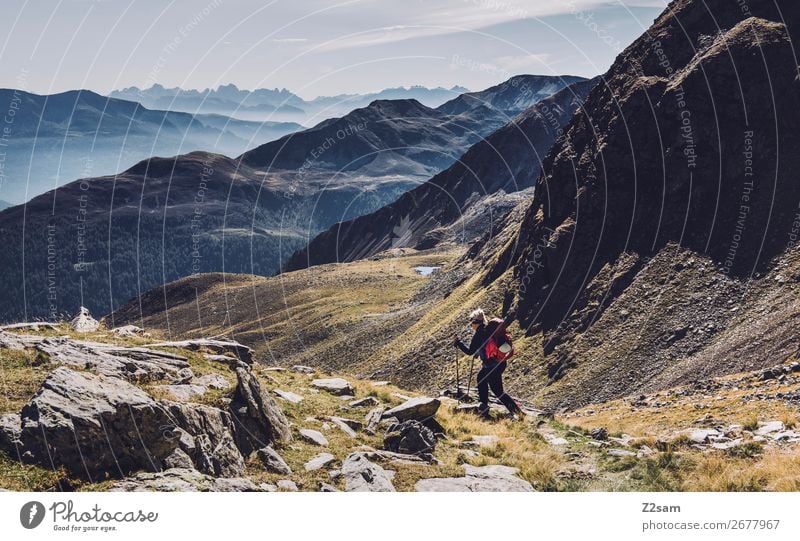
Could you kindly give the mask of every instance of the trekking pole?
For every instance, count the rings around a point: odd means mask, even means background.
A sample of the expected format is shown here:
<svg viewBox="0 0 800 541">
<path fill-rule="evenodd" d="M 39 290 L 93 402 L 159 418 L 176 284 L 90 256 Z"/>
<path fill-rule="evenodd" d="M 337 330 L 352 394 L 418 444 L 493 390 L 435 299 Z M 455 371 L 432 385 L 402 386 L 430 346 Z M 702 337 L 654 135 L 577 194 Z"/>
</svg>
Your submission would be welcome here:
<svg viewBox="0 0 800 541">
<path fill-rule="evenodd" d="M 459 403 L 461 402 L 460 389 L 459 363 L 460 357 L 460 355 L 457 351 L 456 360 L 456 397 Z"/>
<path fill-rule="evenodd" d="M 475 356 L 472 356 L 470 366 L 469 381 L 468 379 L 467 395 L 468 399 L 470 397 L 471 383 L 472 376 L 474 367 Z"/>
</svg>

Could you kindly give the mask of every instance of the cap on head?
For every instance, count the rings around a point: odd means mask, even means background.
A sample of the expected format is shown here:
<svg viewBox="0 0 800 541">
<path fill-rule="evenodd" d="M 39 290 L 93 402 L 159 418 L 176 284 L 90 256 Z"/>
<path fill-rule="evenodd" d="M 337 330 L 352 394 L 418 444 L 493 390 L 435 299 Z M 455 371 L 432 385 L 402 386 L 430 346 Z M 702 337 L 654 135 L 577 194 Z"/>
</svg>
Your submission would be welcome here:
<svg viewBox="0 0 800 541">
<path fill-rule="evenodd" d="M 486 324 L 486 317 L 484 312 L 481 308 L 477 308 L 470 313 L 469 318 L 471 323 Z"/>
</svg>

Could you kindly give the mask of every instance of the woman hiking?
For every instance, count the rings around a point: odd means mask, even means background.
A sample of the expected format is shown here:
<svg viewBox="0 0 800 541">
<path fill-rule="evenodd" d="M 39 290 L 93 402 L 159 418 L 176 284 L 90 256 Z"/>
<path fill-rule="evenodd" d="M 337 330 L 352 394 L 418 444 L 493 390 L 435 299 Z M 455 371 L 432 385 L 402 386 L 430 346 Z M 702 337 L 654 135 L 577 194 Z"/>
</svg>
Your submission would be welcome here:
<svg viewBox="0 0 800 541">
<path fill-rule="evenodd" d="M 516 403 L 503 389 L 502 375 L 506 367 L 506 361 L 501 361 L 494 357 L 487 356 L 487 345 L 493 333 L 497 327 L 491 328 L 483 310 L 479 308 L 469 314 L 470 324 L 474 333 L 468 347 L 463 343 L 457 334 L 454 339 L 453 344 L 466 354 L 473 356 L 478 355 L 482 362 L 482 366 L 477 375 L 477 383 L 479 399 L 479 413 L 483 419 L 490 419 L 489 408 L 489 389 L 509 411 L 512 418 L 521 419 L 524 415 Z M 515 317 L 515 312 L 510 312 L 503 321 L 502 325 L 507 326 Z M 496 352 L 496 347 L 490 349 Z"/>
</svg>

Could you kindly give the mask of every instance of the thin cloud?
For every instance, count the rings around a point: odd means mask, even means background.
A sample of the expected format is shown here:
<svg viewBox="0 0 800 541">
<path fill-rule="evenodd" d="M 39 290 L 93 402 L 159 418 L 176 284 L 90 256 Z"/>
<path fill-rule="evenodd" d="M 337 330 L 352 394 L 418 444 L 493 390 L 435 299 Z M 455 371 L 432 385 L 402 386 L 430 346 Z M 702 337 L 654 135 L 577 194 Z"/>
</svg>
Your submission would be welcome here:
<svg viewBox="0 0 800 541">
<path fill-rule="evenodd" d="M 516 20 L 561 15 L 613 6 L 626 7 L 666 7 L 668 0 L 633 0 L 624 2 L 604 0 L 448 0 L 445 5 L 434 8 L 427 6 L 420 10 L 410 10 L 398 8 L 387 10 L 385 3 L 369 2 L 360 6 L 367 13 L 371 8 L 383 10 L 383 16 L 390 15 L 397 24 L 372 29 L 336 39 L 320 47 L 316 51 L 333 51 L 342 49 L 372 47 L 414 39 L 472 31 Z"/>
</svg>

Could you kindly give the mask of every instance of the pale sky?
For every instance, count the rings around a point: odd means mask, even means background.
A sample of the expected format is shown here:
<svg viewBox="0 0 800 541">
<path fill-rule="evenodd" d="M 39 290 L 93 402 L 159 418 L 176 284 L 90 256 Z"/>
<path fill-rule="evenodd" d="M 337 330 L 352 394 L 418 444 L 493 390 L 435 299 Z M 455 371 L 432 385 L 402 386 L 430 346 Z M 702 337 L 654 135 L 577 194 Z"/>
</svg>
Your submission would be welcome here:
<svg viewBox="0 0 800 541">
<path fill-rule="evenodd" d="M 285 87 L 305 98 L 343 93 L 364 93 L 394 86 L 464 86 L 477 91 L 520 73 L 594 76 L 605 71 L 620 51 L 643 32 L 668 3 L 664 0 L 329 0 L 3 0 L 0 11 L 0 87 L 22 88 L 35 93 L 46 94 L 84 87 L 102 93 L 129 86 L 149 87 L 155 82 L 169 87 L 204 88 L 233 83 L 243 89 Z"/>
</svg>

